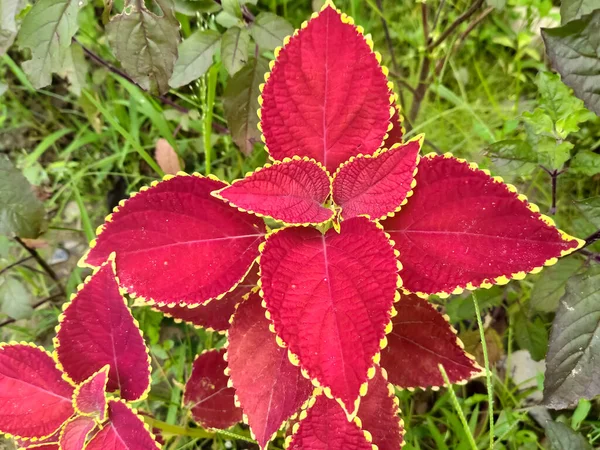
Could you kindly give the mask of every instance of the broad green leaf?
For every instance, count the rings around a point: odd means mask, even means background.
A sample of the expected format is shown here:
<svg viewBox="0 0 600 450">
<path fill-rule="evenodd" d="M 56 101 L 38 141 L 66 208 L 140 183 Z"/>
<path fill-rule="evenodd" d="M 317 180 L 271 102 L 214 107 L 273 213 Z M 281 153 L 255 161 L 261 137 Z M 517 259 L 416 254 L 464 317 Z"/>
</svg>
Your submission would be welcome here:
<svg viewBox="0 0 600 450">
<path fill-rule="evenodd" d="M 221 37 L 218 32 L 211 30 L 199 30 L 183 41 L 179 47 L 179 57 L 176 62 L 172 77 L 169 82 L 172 88 L 176 88 L 186 85 L 204 75 L 213 63 L 213 57 L 218 47 Z"/>
<path fill-rule="evenodd" d="M 25 5 L 25 0 L 2 0 L 0 3 L 0 56 L 5 54 L 14 41 L 18 31 L 18 23 L 16 17 Z"/>
<path fill-rule="evenodd" d="M 88 0 L 41 0 L 36 2 L 24 19 L 17 38 L 18 45 L 22 48 L 30 48 L 32 58 L 21 65 L 34 87 L 39 89 L 50 84 L 52 80 L 52 73 L 60 72 L 68 55 L 72 39 L 78 29 L 77 16 L 80 9 L 86 4 Z"/>
<path fill-rule="evenodd" d="M 41 232 L 45 225 L 45 213 L 43 205 L 39 199 L 35 196 L 29 184 L 23 175 L 13 167 L 9 160 L 6 156 L 0 156 L 0 234 L 11 236 L 17 236 L 25 238 L 36 238 Z"/>
<path fill-rule="evenodd" d="M 581 17 L 590 13 L 597 9 L 600 9 L 600 0 L 562 0 L 560 8 L 561 18 L 561 24 L 563 25 L 573 20 L 580 19 Z"/>
<path fill-rule="evenodd" d="M 221 57 L 223 64 L 228 72 L 232 76 L 240 70 L 248 61 L 248 48 L 250 40 L 250 35 L 247 29 L 234 26 L 226 31 L 221 40 Z"/>
<path fill-rule="evenodd" d="M 590 222 L 595 228 L 600 229 L 600 197 L 592 197 L 590 198 L 575 202 L 575 204 L 579 209 L 586 220 Z"/>
<path fill-rule="evenodd" d="M 20 281 L 12 277 L 7 277 L 0 280 L 0 312 L 16 320 L 18 320 L 30 317 L 33 310 L 31 303 L 31 294 Z"/>
<path fill-rule="evenodd" d="M 64 66 L 59 74 L 68 79 L 70 85 L 69 90 L 77 96 L 81 96 L 81 90 L 85 85 L 88 68 L 82 47 L 78 45 L 73 45 L 68 52 L 64 62 Z"/>
<path fill-rule="evenodd" d="M 509 139 L 495 142 L 487 148 L 487 152 L 494 164 L 494 172 L 501 176 L 508 177 L 527 176 L 537 167 L 538 159 L 538 155 L 527 141 L 516 139 Z"/>
<path fill-rule="evenodd" d="M 180 38 L 178 21 L 175 17 L 171 0 L 155 0 L 156 5 L 160 8 L 162 15 L 157 15 L 148 10 L 142 0 L 127 0 L 122 13 L 112 18 L 106 28 L 107 36 L 117 58 L 121 63 L 126 72 L 144 89 L 153 92 L 164 93 L 169 90 L 169 82 L 178 53 L 178 45 Z"/>
<path fill-rule="evenodd" d="M 600 83 L 600 32 L 600 8 L 593 12 L 577 20 L 572 21 L 562 27 L 547 29 L 542 29 L 542 35 L 544 39 L 548 56 L 554 68 L 561 74 L 563 82 L 572 88 L 577 96 L 584 101 L 586 106 L 600 116 L 600 91 L 596 88 Z"/>
<path fill-rule="evenodd" d="M 558 310 L 552 328 L 546 363 L 547 367 L 544 386 L 544 402 L 547 407 L 555 409 L 562 409 L 575 406 L 580 398 L 591 399 L 600 393 L 600 378 L 597 374 L 600 370 L 600 294 L 600 268 L 595 267 L 585 273 L 571 278 L 567 284 L 565 295 L 561 298 Z"/>
<path fill-rule="evenodd" d="M 560 298 L 564 295 L 567 281 L 583 266 L 583 260 L 575 257 L 571 257 L 562 259 L 556 264 L 543 270 L 537 279 L 532 290 L 529 305 L 532 310 L 543 312 L 554 312 L 558 306 Z"/>
<path fill-rule="evenodd" d="M 220 10 L 221 8 L 218 3 L 213 0 L 175 0 L 175 9 L 178 13 L 186 15 L 186 16 L 195 17 L 197 13 L 214 13 Z"/>
<path fill-rule="evenodd" d="M 464 297 L 460 296 L 453 296 L 446 304 L 446 312 L 450 318 L 452 323 L 454 323 L 465 320 L 471 320 L 475 315 L 475 309 L 472 296 L 469 295 Z M 493 307 L 501 305 L 503 301 L 503 292 L 497 285 L 488 290 L 480 290 L 476 293 L 476 297 L 480 311 L 484 311 Z"/>
<path fill-rule="evenodd" d="M 292 34 L 294 30 L 293 26 L 285 19 L 269 12 L 263 12 L 258 14 L 250 29 L 253 38 L 259 47 L 268 50 L 273 50 L 277 47 L 282 45 L 284 38 Z"/>
<path fill-rule="evenodd" d="M 586 439 L 580 434 L 576 432 L 566 425 L 560 422 L 548 421 L 546 424 L 546 434 L 550 444 L 550 450 L 592 450 L 592 447 Z"/>
<path fill-rule="evenodd" d="M 570 166 L 570 170 L 571 172 L 588 176 L 593 176 L 600 173 L 600 155 L 588 150 L 582 150 L 577 153 L 571 161 Z"/>
<path fill-rule="evenodd" d="M 223 10 L 229 14 L 229 15 L 240 18 L 242 17 L 242 12 L 240 2 L 240 0 L 222 0 L 221 3 Z"/>
<path fill-rule="evenodd" d="M 257 59 L 251 58 L 249 62 L 229 81 L 224 93 L 223 100 L 224 111 L 233 140 L 239 147 L 242 152 L 247 155 L 251 154 L 255 142 L 260 142 L 260 133 L 257 128 L 259 120 L 257 112 L 259 108 L 258 97 L 260 93 L 259 85 L 264 81 L 264 75 L 269 69 L 268 60 L 261 57 Z"/>
<path fill-rule="evenodd" d="M 543 321 L 538 316 L 534 319 L 530 319 L 527 315 L 524 310 L 520 310 L 512 316 L 515 339 L 520 347 L 529 351 L 533 360 L 538 361 L 542 360 L 545 356 L 548 345 L 548 333 Z"/>
<path fill-rule="evenodd" d="M 584 399 L 580 399 L 578 404 L 572 415 L 571 420 L 571 425 L 573 429 L 578 430 L 585 419 L 588 415 L 592 407 L 592 403 L 588 400 Z"/>
</svg>

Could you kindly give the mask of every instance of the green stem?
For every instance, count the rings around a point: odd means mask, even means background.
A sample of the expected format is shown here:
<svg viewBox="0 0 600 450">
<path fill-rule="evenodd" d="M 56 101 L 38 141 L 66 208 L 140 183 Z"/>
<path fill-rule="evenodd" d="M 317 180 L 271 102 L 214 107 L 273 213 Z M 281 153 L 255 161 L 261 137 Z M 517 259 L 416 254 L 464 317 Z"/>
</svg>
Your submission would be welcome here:
<svg viewBox="0 0 600 450">
<path fill-rule="evenodd" d="M 206 93 L 206 98 L 203 121 L 203 139 L 205 155 L 205 174 L 210 176 L 211 172 L 212 147 L 211 142 L 212 131 L 213 111 L 216 94 L 216 89 L 220 64 L 216 64 L 211 67 L 208 74 Z"/>
<path fill-rule="evenodd" d="M 203 439 L 214 439 L 217 435 L 224 436 L 231 439 L 240 440 L 255 444 L 256 444 L 256 441 L 247 436 L 229 431 L 220 430 L 212 432 L 199 428 L 191 428 L 170 424 L 167 423 L 148 416 L 142 416 L 147 425 L 153 428 L 159 429 L 164 435 L 175 436 L 184 436 Z"/>
</svg>

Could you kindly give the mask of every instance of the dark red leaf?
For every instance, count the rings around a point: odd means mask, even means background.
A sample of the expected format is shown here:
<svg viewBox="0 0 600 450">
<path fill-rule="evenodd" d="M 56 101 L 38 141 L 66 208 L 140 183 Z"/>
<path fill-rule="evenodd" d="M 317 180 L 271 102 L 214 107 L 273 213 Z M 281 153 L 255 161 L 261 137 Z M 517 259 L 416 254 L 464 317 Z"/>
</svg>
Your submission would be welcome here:
<svg viewBox="0 0 600 450">
<path fill-rule="evenodd" d="M 558 258 L 572 252 L 584 242 L 557 230 L 550 218 L 540 215 L 536 206 L 528 203 L 525 196 L 517 195 L 515 187 L 504 184 L 500 178 L 493 178 L 473 164 L 446 155 L 423 158 L 419 164 L 415 193 L 408 203 L 395 217 L 385 220 L 382 224 L 395 242 L 396 249 L 400 251 L 403 268 L 401 274 L 406 290 L 423 294 L 439 293 L 443 294 L 460 293 L 465 288 L 489 287 L 494 284 L 505 284 L 512 278 L 522 279 L 529 272 L 539 272 L 544 265 L 554 264 Z"/>
<path fill-rule="evenodd" d="M 184 396 L 184 404 L 191 406 L 192 417 L 204 428 L 227 429 L 242 420 L 242 410 L 235 405 L 234 397 L 235 393 L 234 389 L 228 386 L 228 378 L 225 374 L 227 363 L 224 358 L 225 350 L 210 350 L 199 355 L 194 362 L 191 375 L 186 384 Z"/>
<path fill-rule="evenodd" d="M 308 410 L 302 411 L 299 422 L 294 425 L 293 434 L 288 439 L 289 443 L 288 450 L 372 450 L 372 446 L 357 423 L 358 419 L 348 421 L 346 415 L 338 403 L 329 399 L 324 394 L 311 399 Z"/>
<path fill-rule="evenodd" d="M 115 277 L 112 261 L 107 261 L 85 283 L 67 306 L 59 319 L 60 323 L 55 341 L 55 346 L 59 362 L 71 379 L 78 383 L 83 382 L 106 365 L 110 366 L 109 378 L 107 388 L 111 392 L 119 390 L 121 398 L 132 401 L 144 398 L 150 386 L 150 361 L 147 349 L 137 324 L 120 293 Z"/>
<path fill-rule="evenodd" d="M 49 437 L 43 439 L 29 440 L 19 439 L 15 439 L 16 446 L 20 450 L 40 449 L 41 450 L 60 450 L 58 445 L 60 434 L 63 429 L 58 429 L 54 434 Z"/>
<path fill-rule="evenodd" d="M 334 177 L 333 186 L 333 201 L 342 208 L 341 214 L 343 219 L 347 219 L 361 215 L 366 215 L 375 220 L 384 218 L 398 209 L 407 202 L 415 185 L 414 179 L 423 137 L 422 136 L 405 144 L 397 144 L 389 149 L 378 150 L 374 155 L 360 155 L 341 165 Z"/>
<path fill-rule="evenodd" d="M 391 90 L 386 78 L 387 70 L 380 67 L 378 60 L 380 56 L 372 52 L 372 41 L 365 39 L 349 17 L 341 14 L 330 6 L 326 6 L 317 17 L 311 20 L 287 42 L 281 51 L 276 50 L 276 60 L 262 93 L 261 125 L 267 147 L 272 158 L 279 160 L 296 155 L 307 156 L 320 162 L 332 172 L 343 162 L 357 154 L 372 154 L 381 146 L 390 121 Z"/>
<path fill-rule="evenodd" d="M 63 374 L 57 367 L 51 355 L 43 349 L 29 344 L 1 344 L 0 349 L 0 433 L 8 434 L 16 437 L 29 439 L 33 438 L 42 439 L 53 435 L 74 412 L 71 400 L 74 388 L 62 378 Z"/>
<path fill-rule="evenodd" d="M 299 368 L 290 363 L 286 350 L 277 345 L 274 333 L 269 330 L 270 321 L 265 317 L 266 310 L 261 306 L 261 299 L 258 293 L 253 293 L 247 300 L 240 304 L 233 318 L 232 324 L 228 332 L 228 343 L 227 358 L 230 377 L 238 399 L 252 431 L 261 448 L 266 448 L 267 444 L 282 426 L 302 405 L 309 397 L 312 391 L 312 384 L 302 376 Z"/>
<path fill-rule="evenodd" d="M 262 217 L 269 217 L 288 224 L 319 224 L 325 222 L 331 218 L 333 214 L 332 210 L 322 205 L 330 195 L 331 186 L 329 175 L 321 165 L 307 158 L 303 159 L 296 157 L 292 159 L 286 159 L 282 162 L 277 162 L 272 165 L 267 165 L 213 194 L 217 197 L 244 211 L 252 213 Z"/>
<path fill-rule="evenodd" d="M 390 382 L 402 388 L 423 388 L 444 386 L 444 381 L 438 368 L 438 364 L 442 364 L 451 383 L 463 382 L 482 374 L 482 370 L 472 357 L 464 351 L 462 343 L 457 337 L 454 330 L 445 318 L 429 302 L 411 294 L 402 294 L 400 301 L 395 306 L 399 313 L 392 319 L 393 327 L 392 331 L 388 336 L 388 345 L 381 353 L 381 366 L 387 370 Z"/>
<path fill-rule="evenodd" d="M 60 435 L 59 445 L 61 450 L 81 450 L 83 449 L 88 437 L 97 424 L 93 418 L 84 416 L 78 416 L 68 421 L 62 431 Z"/>
<path fill-rule="evenodd" d="M 159 450 L 160 447 L 152 435 L 148 430 L 142 418 L 135 413 L 127 404 L 121 401 L 111 400 L 109 403 L 109 421 L 90 441 L 85 450 Z"/>
<path fill-rule="evenodd" d="M 99 371 L 95 373 L 76 388 L 74 396 L 74 407 L 77 413 L 86 416 L 90 416 L 97 417 L 100 422 L 106 420 L 107 406 L 106 390 L 109 377 L 110 366 L 106 365 Z"/>
<path fill-rule="evenodd" d="M 223 188 L 226 184 L 215 179 L 198 176 L 167 176 L 164 181 L 140 192 L 121 204 L 102 227 L 97 239 L 92 242 L 90 251 L 84 258 L 85 263 L 97 267 L 109 258 L 111 252 L 116 252 L 116 265 L 120 286 L 130 294 L 161 305 L 178 303 L 197 305 L 222 296 L 243 279 L 258 254 L 258 246 L 262 242 L 265 231 L 264 225 L 261 219 L 240 212 L 210 195 L 212 191 Z"/>
<path fill-rule="evenodd" d="M 22 447 L 19 448 L 19 450 L 60 450 L 59 445 L 58 443 L 38 444 L 32 443 L 32 444 L 28 446 L 26 445 Z"/>
<path fill-rule="evenodd" d="M 366 218 L 359 217 L 342 222 L 340 234 L 332 228 L 324 235 L 314 228 L 290 228 L 274 233 L 266 242 L 260 260 L 262 293 L 278 334 L 311 378 L 316 380 L 325 388 L 325 392 L 340 400 L 349 415 L 356 413 L 361 386 L 366 386 L 369 369 L 373 370 L 373 360 L 379 352 L 390 317 L 398 280 L 395 254 L 384 232 Z"/>
<path fill-rule="evenodd" d="M 398 143 L 402 143 L 405 132 L 404 125 L 403 127 L 404 118 L 401 112 L 398 96 L 395 95 L 394 109 L 394 113 L 389 124 L 393 127 L 388 132 L 388 136 L 385 140 L 383 146 L 385 148 L 389 148 Z"/>
</svg>

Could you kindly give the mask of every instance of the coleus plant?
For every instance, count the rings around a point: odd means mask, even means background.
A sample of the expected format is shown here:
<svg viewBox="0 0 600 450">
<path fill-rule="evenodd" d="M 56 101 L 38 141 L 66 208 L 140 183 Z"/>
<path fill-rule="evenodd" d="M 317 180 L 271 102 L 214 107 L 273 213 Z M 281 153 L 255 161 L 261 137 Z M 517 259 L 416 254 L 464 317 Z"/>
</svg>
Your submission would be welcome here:
<svg viewBox="0 0 600 450">
<path fill-rule="evenodd" d="M 408 389 L 444 386 L 440 364 L 452 383 L 466 382 L 483 371 L 465 350 L 445 317 L 425 299 L 433 294 L 443 297 L 526 277 L 579 248 L 583 242 L 562 232 L 516 189 L 473 164 L 448 154 L 420 156 L 422 135 L 406 142 L 391 83 L 369 36 L 329 2 L 277 50 L 259 100 L 260 128 L 272 162 L 230 185 L 211 176 L 178 174 L 153 183 L 120 204 L 106 220 L 81 263 L 86 266 L 105 268 L 114 254 L 116 281 L 121 291 L 178 319 L 228 334 L 226 348 L 206 351 L 196 358 L 184 397 L 196 421 L 206 428 L 226 428 L 244 419 L 263 449 L 286 422 L 290 424 L 286 442 L 292 449 L 396 449 L 402 447 L 404 431 L 394 387 Z"/>
</svg>

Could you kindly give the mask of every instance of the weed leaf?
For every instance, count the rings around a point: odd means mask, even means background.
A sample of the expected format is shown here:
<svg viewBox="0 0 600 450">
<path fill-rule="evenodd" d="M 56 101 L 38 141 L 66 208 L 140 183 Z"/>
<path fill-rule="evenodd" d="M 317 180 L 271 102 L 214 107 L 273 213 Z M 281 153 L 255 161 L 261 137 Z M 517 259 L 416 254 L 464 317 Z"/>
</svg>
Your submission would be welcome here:
<svg viewBox="0 0 600 450">
<path fill-rule="evenodd" d="M 226 31 L 221 40 L 221 58 L 226 69 L 231 76 L 235 75 L 248 61 L 248 48 L 250 40 L 250 35 L 247 29 L 234 26 Z"/>
</svg>

